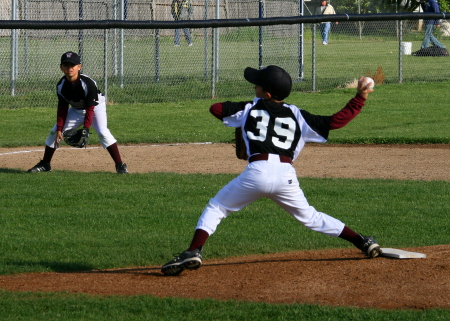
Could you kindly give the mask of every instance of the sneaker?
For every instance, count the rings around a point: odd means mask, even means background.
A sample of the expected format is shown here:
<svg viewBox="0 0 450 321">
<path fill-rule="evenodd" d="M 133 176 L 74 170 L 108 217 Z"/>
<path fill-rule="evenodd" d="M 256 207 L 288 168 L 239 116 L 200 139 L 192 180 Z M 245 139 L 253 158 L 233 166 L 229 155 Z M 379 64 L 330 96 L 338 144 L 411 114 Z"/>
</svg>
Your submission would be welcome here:
<svg viewBox="0 0 450 321">
<path fill-rule="evenodd" d="M 51 167 L 50 163 L 43 162 L 42 159 L 40 162 L 30 169 L 28 171 L 29 173 L 42 172 L 49 172 L 51 171 Z"/>
<path fill-rule="evenodd" d="M 194 249 L 196 250 L 189 251 L 187 250 L 180 254 L 175 255 L 176 258 L 171 261 L 167 263 L 162 267 L 161 272 L 165 275 L 174 276 L 178 275 L 185 269 L 198 269 L 202 264 L 202 253 L 200 249 Z"/>
<path fill-rule="evenodd" d="M 188 45 L 189 47 L 193 45 L 193 43 L 189 43 Z"/>
<path fill-rule="evenodd" d="M 328 43 L 324 41 L 322 43 L 323 45 L 327 45 Z"/>
<path fill-rule="evenodd" d="M 379 246 L 374 238 L 369 236 L 364 236 L 360 234 L 361 238 L 363 239 L 361 245 L 357 247 L 370 258 L 374 258 L 378 256 L 382 253 L 380 246 Z"/>
<path fill-rule="evenodd" d="M 116 164 L 116 169 L 117 173 L 122 174 L 128 174 L 127 165 L 124 163 L 118 163 L 120 164 Z"/>
</svg>

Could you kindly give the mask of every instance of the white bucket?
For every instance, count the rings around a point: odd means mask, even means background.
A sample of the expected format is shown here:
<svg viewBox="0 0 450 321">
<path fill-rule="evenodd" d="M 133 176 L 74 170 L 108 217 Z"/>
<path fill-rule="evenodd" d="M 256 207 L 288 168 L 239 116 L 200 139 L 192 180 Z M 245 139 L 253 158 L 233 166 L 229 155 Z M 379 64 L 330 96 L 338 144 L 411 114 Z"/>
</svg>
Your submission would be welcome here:
<svg viewBox="0 0 450 321">
<path fill-rule="evenodd" d="M 411 55 L 412 51 L 412 42 L 401 42 L 401 53 L 404 55 Z"/>
</svg>

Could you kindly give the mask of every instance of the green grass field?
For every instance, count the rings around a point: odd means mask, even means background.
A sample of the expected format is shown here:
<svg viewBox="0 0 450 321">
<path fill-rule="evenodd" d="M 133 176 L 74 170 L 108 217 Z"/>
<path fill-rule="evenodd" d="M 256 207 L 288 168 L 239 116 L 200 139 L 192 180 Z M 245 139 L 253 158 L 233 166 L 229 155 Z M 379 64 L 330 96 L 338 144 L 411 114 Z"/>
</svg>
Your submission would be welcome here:
<svg viewBox="0 0 450 321">
<path fill-rule="evenodd" d="M 436 83 L 380 85 L 376 87 L 359 116 L 347 126 L 330 134 L 329 143 L 450 143 L 450 131 L 448 127 L 450 116 L 448 109 L 448 83 L 438 82 Z M 254 94 L 253 86 L 246 84 L 247 95 L 236 98 L 225 98 L 221 100 L 193 100 L 174 102 L 143 104 L 113 104 L 108 106 L 108 123 L 111 130 L 120 143 L 158 143 L 211 142 L 231 142 L 232 136 L 230 128 L 226 128 L 207 112 L 213 102 L 229 100 L 251 100 Z M 51 107 L 38 108 L 26 107 L 10 109 L 7 103 L 0 111 L 0 115 L 3 119 L 0 147 L 43 145 L 44 140 L 56 119 L 56 96 L 49 99 Z M 341 108 L 356 94 L 356 89 L 336 89 L 315 93 L 293 92 L 285 101 L 313 113 L 321 115 L 331 115 Z M 98 143 L 96 135 L 92 135 L 92 143 Z"/>
<path fill-rule="evenodd" d="M 134 173 L 124 176 L 105 172 L 83 173 L 56 170 L 49 175 L 31 175 L 15 169 L 13 164 L 7 168 L 0 168 L 0 274 L 53 271 L 60 272 L 164 264 L 173 252 L 184 250 L 191 237 L 193 229 L 206 202 L 235 175 L 217 174 Z M 15 293 L 0 290 L 0 320 L 294 320 L 450 320 L 450 311 L 436 309 L 421 311 L 404 310 L 392 311 L 293 304 L 285 305 L 208 300 L 164 299 L 148 296 L 108 297 L 63 293 Z M 329 179 L 301 178 L 302 187 L 309 201 L 322 211 L 332 214 L 359 231 L 372 234 L 380 241 L 393 247 L 417 247 L 449 243 L 450 181 L 402 181 L 375 179 Z M 360 115 L 345 128 L 331 133 L 329 143 L 439 143 L 450 144 L 450 137 L 447 86 L 444 82 L 377 86 Z M 347 243 L 306 230 L 270 201 L 260 200 L 223 222 L 217 232 L 211 237 L 205 250 L 205 258 L 209 259 L 239 255 L 350 247 Z M 109 106 L 109 127 L 121 144 L 187 142 L 231 142 L 231 128 L 226 128 L 207 112 L 213 100 L 193 100 L 179 103 L 143 104 L 115 104 Z M 44 140 L 55 119 L 56 108 L 1 108 L 0 116 L 3 120 L 0 147 L 43 145 Z M 313 113 L 328 115 L 338 111 L 355 93 L 354 89 L 335 90 L 317 93 L 294 93 L 286 100 Z M 267 213 L 267 220 L 260 220 L 261 213 Z M 253 93 L 250 85 L 247 98 Z"/>
</svg>

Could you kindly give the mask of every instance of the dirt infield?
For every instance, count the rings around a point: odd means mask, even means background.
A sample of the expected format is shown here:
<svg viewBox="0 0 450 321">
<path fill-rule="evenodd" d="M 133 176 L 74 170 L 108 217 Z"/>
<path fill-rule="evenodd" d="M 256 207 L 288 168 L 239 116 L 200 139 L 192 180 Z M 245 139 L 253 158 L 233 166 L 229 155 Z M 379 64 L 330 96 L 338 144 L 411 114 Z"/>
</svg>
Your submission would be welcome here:
<svg viewBox="0 0 450 321">
<path fill-rule="evenodd" d="M 298 177 L 373 178 L 395 179 L 406 180 L 443 180 L 450 181 L 450 145 L 335 145 L 309 144 L 303 150 L 301 154 L 294 163 Z M 229 144 L 213 144 L 203 143 L 197 144 L 120 146 L 123 160 L 127 163 L 130 173 L 137 172 L 217 173 L 240 173 L 247 163 L 234 157 L 234 148 Z M 52 164 L 54 170 L 63 169 L 86 172 L 101 171 L 115 172 L 114 166 L 107 152 L 99 146 L 91 146 L 86 149 L 63 147 L 56 152 Z M 27 148 L 0 148 L 0 168 L 13 168 L 26 170 L 39 162 L 43 155 L 44 147 L 31 147 Z"/>
<path fill-rule="evenodd" d="M 62 291 L 106 295 L 136 295 L 147 294 L 163 297 L 208 298 L 276 303 L 309 303 L 339 306 L 369 307 L 385 309 L 407 309 L 450 308 L 450 244 L 426 247 L 405 249 L 426 254 L 428 258 L 399 260 L 386 258 L 367 259 L 356 249 L 308 251 L 239 257 L 217 260 L 204 259 L 204 267 L 196 271 L 187 271 L 177 277 L 164 277 L 160 272 L 160 267 L 153 266 L 73 273 L 34 273 L 0 277 L 0 288 L 16 291 Z M 361 146 L 357 145 L 313 145 L 307 146 L 294 164 L 299 177 L 375 178 L 414 180 L 441 180 L 450 181 L 450 145 Z M 225 173 L 240 173 L 245 166 L 245 162 L 234 159 L 232 146 L 227 144 L 184 144 L 178 145 L 154 145 L 120 146 L 124 161 L 128 164 L 130 172 Z M 57 151 L 52 165 L 54 170 L 99 171 L 114 172 L 114 167 L 107 152 L 96 145 L 84 150 L 64 147 Z M 43 147 L 0 149 L 0 171 L 25 170 L 37 163 L 43 155 Z"/>
</svg>

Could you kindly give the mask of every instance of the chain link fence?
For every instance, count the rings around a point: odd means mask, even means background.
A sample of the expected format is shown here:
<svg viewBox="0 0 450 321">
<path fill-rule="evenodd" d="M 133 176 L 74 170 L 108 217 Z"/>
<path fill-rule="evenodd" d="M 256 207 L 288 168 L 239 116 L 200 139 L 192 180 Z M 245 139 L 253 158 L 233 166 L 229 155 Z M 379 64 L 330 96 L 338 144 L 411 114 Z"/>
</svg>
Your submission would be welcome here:
<svg viewBox="0 0 450 321">
<path fill-rule="evenodd" d="M 96 80 L 110 103 L 144 103 L 220 97 L 227 98 L 253 95 L 252 87 L 243 79 L 243 71 L 246 66 L 259 67 L 274 64 L 285 68 L 293 77 L 295 91 L 316 91 L 337 88 L 351 87 L 359 75 L 370 75 L 379 84 L 412 82 L 448 81 L 450 77 L 450 57 L 415 57 L 410 54 L 419 49 L 423 40 L 422 19 L 398 21 L 343 21 L 332 25 L 328 45 L 322 45 L 318 23 L 190 29 L 194 41 L 191 47 L 183 36 L 180 47 L 174 45 L 174 29 L 0 29 L 0 97 L 10 109 L 22 106 L 46 106 L 54 96 L 56 82 L 62 75 L 59 69 L 60 55 L 69 50 L 82 54 L 83 72 Z M 39 21 L 121 20 L 136 21 L 173 21 L 171 13 L 171 0 L 12 0 L 0 0 L 3 8 L 9 9 L 10 17 L 5 19 Z M 313 14 L 316 3 L 292 1 L 222 0 L 192 0 L 195 20 L 287 17 Z M 445 46 L 450 43 L 449 33 L 443 28 L 435 34 Z"/>
</svg>

